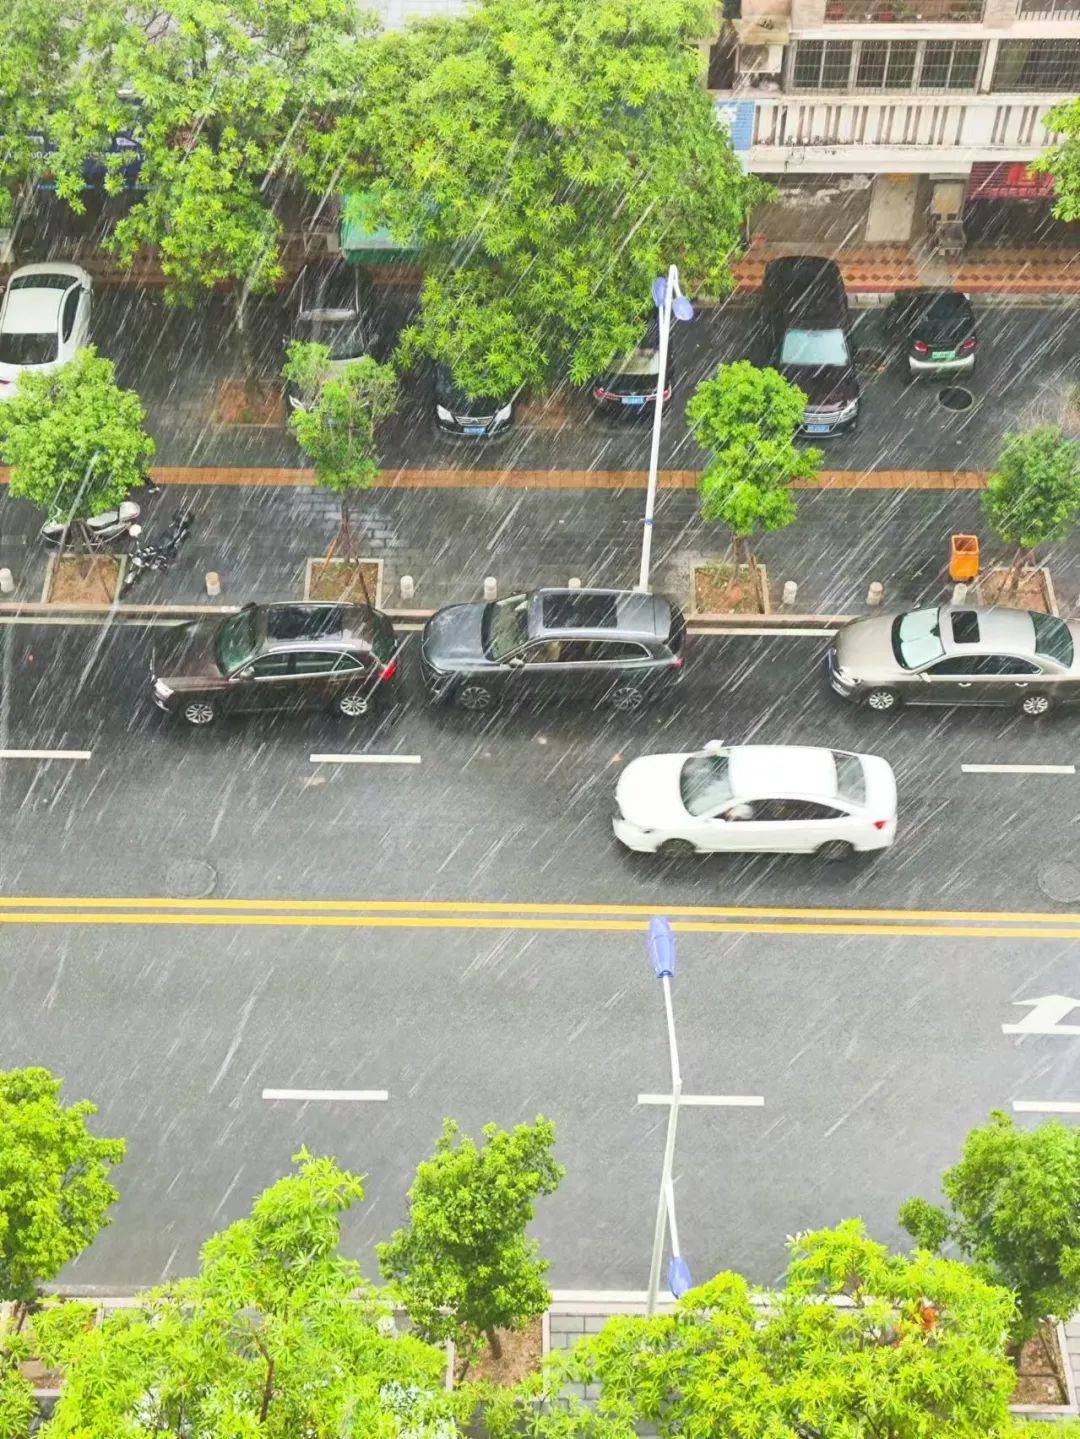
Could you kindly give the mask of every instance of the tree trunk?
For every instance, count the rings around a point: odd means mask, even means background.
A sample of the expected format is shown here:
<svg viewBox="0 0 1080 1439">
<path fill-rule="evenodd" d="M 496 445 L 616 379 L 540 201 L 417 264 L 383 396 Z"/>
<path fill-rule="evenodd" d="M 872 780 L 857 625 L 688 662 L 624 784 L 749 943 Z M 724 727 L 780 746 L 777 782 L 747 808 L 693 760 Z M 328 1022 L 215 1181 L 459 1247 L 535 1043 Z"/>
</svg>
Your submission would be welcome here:
<svg viewBox="0 0 1080 1439">
<path fill-rule="evenodd" d="M 265 1425 L 271 1400 L 274 1392 L 274 1362 L 272 1358 L 268 1360 L 259 1420 L 260 1426 Z"/>
<path fill-rule="evenodd" d="M 1018 547 L 1012 562 L 1006 588 L 1006 595 L 1014 596 L 1019 587 L 1025 556 L 1025 552 L 1022 547 Z"/>
<path fill-rule="evenodd" d="M 489 1328 L 484 1331 L 492 1356 L 496 1359 L 502 1358 L 502 1346 L 496 1329 Z"/>
</svg>

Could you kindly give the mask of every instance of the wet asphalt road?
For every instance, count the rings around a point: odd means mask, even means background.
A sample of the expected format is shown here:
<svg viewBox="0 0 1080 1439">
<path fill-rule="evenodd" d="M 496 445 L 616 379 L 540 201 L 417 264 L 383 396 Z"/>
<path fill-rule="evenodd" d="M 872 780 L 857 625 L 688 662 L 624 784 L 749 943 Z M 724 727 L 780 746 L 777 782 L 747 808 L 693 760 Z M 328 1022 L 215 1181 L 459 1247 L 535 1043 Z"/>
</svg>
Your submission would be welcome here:
<svg viewBox="0 0 1080 1439">
<path fill-rule="evenodd" d="M 191 1269 L 199 1239 L 243 1210 L 300 1145 L 333 1152 L 368 1176 L 368 1200 L 351 1224 L 348 1241 L 369 1269 L 372 1243 L 397 1223 L 409 1177 L 449 1112 L 471 1127 L 547 1113 L 556 1120 L 567 1178 L 536 1224 L 558 1287 L 640 1288 L 645 1280 L 665 1111 L 636 1101 L 668 1083 L 663 1011 L 632 905 L 730 907 L 680 931 L 676 1002 L 686 1090 L 706 1095 L 764 1095 L 763 1109 L 689 1108 L 680 1123 L 676 1192 L 684 1248 L 697 1276 L 729 1264 L 767 1281 L 781 1268 L 784 1235 L 859 1212 L 883 1239 L 895 1238 L 895 1207 L 910 1191 L 928 1193 L 969 1126 L 1016 1099 L 1080 1099 L 1080 1054 L 1075 1039 L 1003 1036 L 1025 998 L 1078 992 L 1076 944 L 1059 921 L 1077 829 L 1077 776 L 964 775 L 961 763 L 1074 764 L 1079 712 L 1032 725 L 997 712 L 909 712 L 877 724 L 822 691 L 819 638 L 698 638 L 672 702 L 632 719 L 559 707 L 480 720 L 423 707 L 407 665 L 401 702 L 377 721 L 247 719 L 201 733 L 171 726 L 146 703 L 145 675 L 152 630 L 23 625 L 2 627 L 2 747 L 90 750 L 83 761 L 0 760 L 2 896 L 152 899 L 138 924 L 99 924 L 92 905 L 36 906 L 37 921 L 0 927 L 0 1049 L 6 1064 L 46 1063 L 101 1105 L 101 1129 L 130 1139 L 115 1224 L 66 1277 L 74 1282 L 128 1285 Z M 699 860 L 677 868 L 619 852 L 607 825 L 619 765 L 637 753 L 687 747 L 709 739 L 822 742 L 883 753 L 899 773 L 901 831 L 894 851 L 833 868 L 782 858 Z M 262 1100 L 263 1088 L 388 1089 L 387 1103 L 296 1105 Z M 362 750 L 420 755 L 420 765 L 312 765 L 311 753 Z M 278 912 L 240 907 L 215 925 L 183 922 L 206 891 L 216 901 L 286 901 Z M 479 903 L 563 905 L 556 928 L 546 912 L 476 920 Z M 312 902 L 399 901 L 413 909 L 361 915 L 313 906 Z M 876 911 L 971 911 L 970 918 L 923 920 L 917 933 Z M 842 910 L 841 916 L 775 917 L 762 908 Z M 1045 918 L 1000 921 L 990 911 Z"/>
</svg>

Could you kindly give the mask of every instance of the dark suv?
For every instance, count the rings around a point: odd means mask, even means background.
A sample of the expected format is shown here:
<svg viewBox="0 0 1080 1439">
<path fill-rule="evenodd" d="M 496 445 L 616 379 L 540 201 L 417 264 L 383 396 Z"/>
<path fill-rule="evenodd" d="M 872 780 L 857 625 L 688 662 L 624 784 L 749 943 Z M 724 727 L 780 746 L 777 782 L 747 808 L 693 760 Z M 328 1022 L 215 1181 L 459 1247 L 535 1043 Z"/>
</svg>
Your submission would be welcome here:
<svg viewBox="0 0 1080 1439">
<path fill-rule="evenodd" d="M 808 396 L 801 433 L 826 437 L 850 431 L 856 424 L 859 409 L 860 389 L 855 365 L 846 292 L 838 265 L 831 259 L 798 256 L 776 259 L 767 264 L 761 293 L 770 339 L 772 364 Z"/>
<path fill-rule="evenodd" d="M 546 589 L 497 601 L 452 605 L 437 612 L 425 625 L 421 647 L 422 672 L 433 699 L 451 699 L 469 710 L 486 710 L 502 692 L 528 699 L 585 694 L 595 702 L 605 700 L 621 711 L 637 710 L 649 695 L 677 678 L 683 663 L 685 624 L 681 611 L 665 597 L 637 592 L 593 589 Z"/>
<path fill-rule="evenodd" d="M 331 708 L 348 719 L 367 714 L 383 685 L 397 672 L 397 642 L 390 621 L 378 610 L 356 604 L 305 602 L 247 606 L 223 621 L 205 620 L 178 627 L 169 644 L 156 647 L 151 663 L 152 697 L 160 709 L 180 715 L 192 725 L 207 725 L 224 713 Z"/>
</svg>

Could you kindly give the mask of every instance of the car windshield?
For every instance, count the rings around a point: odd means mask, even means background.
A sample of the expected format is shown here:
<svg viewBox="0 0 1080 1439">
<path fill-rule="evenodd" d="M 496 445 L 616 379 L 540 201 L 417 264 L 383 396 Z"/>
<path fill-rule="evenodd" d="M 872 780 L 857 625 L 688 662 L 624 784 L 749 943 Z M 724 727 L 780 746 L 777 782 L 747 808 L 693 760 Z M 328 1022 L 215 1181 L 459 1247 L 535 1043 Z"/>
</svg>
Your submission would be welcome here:
<svg viewBox="0 0 1080 1439">
<path fill-rule="evenodd" d="M 482 642 L 484 650 L 488 657 L 498 662 L 504 661 L 521 649 L 527 637 L 527 622 L 528 598 L 524 595 L 518 595 L 488 605 L 484 614 L 482 626 Z"/>
<path fill-rule="evenodd" d="M 815 330 L 789 329 L 784 336 L 779 362 L 786 365 L 825 366 L 845 366 L 850 362 L 846 337 L 841 329 Z"/>
<path fill-rule="evenodd" d="M 1059 618 L 1046 614 L 1032 612 L 1031 617 L 1035 632 L 1035 649 L 1039 656 L 1049 658 L 1065 667 L 1071 667 L 1074 657 L 1074 647 L 1071 634 L 1066 624 Z"/>
<path fill-rule="evenodd" d="M 680 793 L 683 804 L 688 813 L 696 817 L 712 813 L 733 796 L 729 770 L 729 756 L 727 752 L 693 755 L 684 763 L 680 776 Z"/>
<path fill-rule="evenodd" d="M 656 376 L 659 371 L 659 350 L 651 347 L 639 346 L 614 362 L 607 372 L 613 376 Z"/>
<path fill-rule="evenodd" d="M 57 358 L 58 350 L 58 342 L 56 334 L 0 333 L 0 363 L 23 366 L 31 366 L 49 363 Z"/>
<path fill-rule="evenodd" d="M 897 616 L 892 626 L 892 643 L 895 658 L 899 664 L 908 669 L 918 668 L 941 657 L 945 651 L 941 640 L 937 608 L 926 608 Z"/>
<path fill-rule="evenodd" d="M 254 655 L 256 648 L 256 619 L 254 610 L 245 609 L 224 622 L 218 632 L 215 648 L 218 667 L 225 674 L 231 674 L 240 668 Z"/>
</svg>

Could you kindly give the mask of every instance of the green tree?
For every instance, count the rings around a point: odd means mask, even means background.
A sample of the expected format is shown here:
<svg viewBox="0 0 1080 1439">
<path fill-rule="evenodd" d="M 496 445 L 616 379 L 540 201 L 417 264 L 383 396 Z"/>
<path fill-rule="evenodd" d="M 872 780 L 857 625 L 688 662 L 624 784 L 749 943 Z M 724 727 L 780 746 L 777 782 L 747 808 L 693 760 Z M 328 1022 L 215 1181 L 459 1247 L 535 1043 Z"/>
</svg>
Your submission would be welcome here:
<svg viewBox="0 0 1080 1439">
<path fill-rule="evenodd" d="M 1033 551 L 1041 545 L 1066 538 L 1080 519 L 1080 445 L 1065 438 L 1057 427 L 1043 426 L 1022 434 L 1007 434 L 994 471 L 989 475 L 982 502 L 991 527 L 1004 542 L 1017 546 L 1008 587 L 1011 594 L 1017 588 L 1025 558 L 1034 563 Z"/>
<path fill-rule="evenodd" d="M 920 1198 L 909 1199 L 900 1209 L 900 1222 L 919 1244 L 934 1250 L 952 1242 L 983 1277 L 1016 1293 L 1017 1309 L 1011 1337 L 1018 1344 L 1031 1335 L 1043 1318 L 1068 1319 L 1080 1305 L 1080 1133 L 1053 1119 L 1031 1130 L 1019 1129 L 1008 1114 L 994 1110 L 987 1124 L 969 1132 L 959 1161 L 942 1175 L 942 1189 L 949 1207 L 937 1207 Z"/>
<path fill-rule="evenodd" d="M 794 1238 L 784 1283 L 778 1291 L 754 1296 L 740 1275 L 725 1272 L 685 1295 L 672 1312 L 650 1317 L 620 1316 L 548 1361 L 543 1372 L 508 1396 L 489 1396 L 484 1415 L 492 1439 L 510 1439 L 524 1431 L 539 1439 L 631 1439 L 639 1426 L 655 1427 L 662 1439 L 715 1439 L 719 1436 L 782 1439 L 818 1434 L 828 1439 L 1004 1439 L 1013 1432 L 1007 1406 L 1016 1378 L 1002 1345 L 1013 1305 L 1008 1293 L 982 1281 L 964 1264 L 923 1253 L 895 1256 L 869 1239 L 858 1221 Z M 567 1384 L 601 1385 L 595 1414 L 565 1396 Z"/>
<path fill-rule="evenodd" d="M 429 1439 L 454 1434 L 443 1386 L 444 1355 L 415 1337 L 397 1334 L 388 1307 L 339 1251 L 341 1215 L 363 1195 L 361 1180 L 329 1159 L 300 1152 L 296 1169 L 257 1198 L 250 1213 L 206 1242 L 198 1275 L 146 1293 L 137 1308 L 114 1313 L 99 1327 L 73 1337 L 55 1333 L 64 1309 L 43 1314 L 38 1322 L 46 1349 L 65 1364 L 65 1382 L 54 1415 L 41 1432 L 48 1439 L 116 1439 L 117 1435 L 212 1436 L 217 1439 L 296 1439 L 299 1435 L 357 1439 Z"/>
<path fill-rule="evenodd" d="M 118 1196 L 110 1181 L 110 1169 L 124 1160 L 125 1145 L 122 1139 L 96 1138 L 87 1129 L 87 1120 L 98 1111 L 90 1101 L 80 1101 L 66 1108 L 60 1102 L 61 1081 L 42 1067 L 0 1071 L 0 1301 L 15 1305 L 15 1330 L 20 1329 L 42 1282 L 54 1279 L 64 1265 L 80 1254 L 109 1222 L 108 1211 Z"/>
<path fill-rule="evenodd" d="M 1030 167 L 1032 171 L 1051 174 L 1054 180 L 1055 200 L 1053 212 L 1056 218 L 1066 221 L 1080 220 L 1080 97 L 1051 107 L 1043 122 L 1047 132 L 1060 137 L 1060 141 L 1045 151 Z"/>
<path fill-rule="evenodd" d="M 420 350 L 447 363 L 466 392 L 504 396 L 522 385 L 586 381 L 643 336 L 652 280 L 678 262 L 689 286 L 720 295 L 731 286 L 730 259 L 740 246 L 746 213 L 766 187 L 743 173 L 704 87 L 699 40 L 715 30 L 714 9 L 706 0 L 554 0 L 539 6 L 512 0 L 481 0 L 463 16 L 411 24 L 367 46 L 355 105 L 326 140 L 326 170 L 341 173 L 346 186 L 375 196 L 375 217 L 399 236 L 418 236 L 427 277 L 417 329 L 406 341 L 406 354 Z"/>
<path fill-rule="evenodd" d="M 313 465 L 316 483 L 338 495 L 341 508 L 341 523 L 337 544 L 343 545 L 346 560 L 353 559 L 353 537 L 350 506 L 353 494 L 371 487 L 378 474 L 377 425 L 395 411 L 399 400 L 397 378 L 392 366 L 378 363 L 369 355 L 342 365 L 333 362 L 329 348 L 319 343 L 291 342 L 282 375 L 297 388 L 301 403 L 291 411 L 290 424 L 297 441 Z"/>
<path fill-rule="evenodd" d="M 0 406 L 0 458 L 11 467 L 10 492 L 13 497 L 28 499 L 56 520 L 71 524 L 118 505 L 131 489 L 142 482 L 155 445 L 143 428 L 145 413 L 138 395 L 116 385 L 113 363 L 88 346 L 66 364 L 51 373 L 28 372 L 21 377 L 13 395 Z"/>
<path fill-rule="evenodd" d="M 781 529 L 795 520 L 796 506 L 789 488 L 794 480 L 814 477 L 823 459 L 820 450 L 799 447 L 793 440 L 805 409 L 806 395 L 772 368 L 761 369 L 744 360 L 719 367 L 716 375 L 699 383 L 686 406 L 689 425 L 700 446 L 712 453 L 698 481 L 702 518 L 727 524 L 732 536 L 732 557 L 735 564 L 746 563 L 756 575 L 757 563 L 750 543 L 756 535 Z"/>
<path fill-rule="evenodd" d="M 448 1118 L 431 1159 L 421 1163 L 409 1192 L 409 1223 L 377 1248 L 382 1274 L 393 1284 L 420 1335 L 432 1341 L 454 1339 L 465 1371 L 485 1336 L 494 1355 L 501 1353 L 496 1329 L 519 1329 L 549 1306 L 550 1295 L 543 1278 L 549 1265 L 538 1257 L 538 1245 L 525 1236 L 537 1196 L 553 1194 L 565 1171 L 553 1156 L 554 1126 L 540 1115 L 535 1123 L 500 1132 L 493 1123 L 484 1127 L 482 1147 L 460 1134 L 458 1126 Z"/>
</svg>

